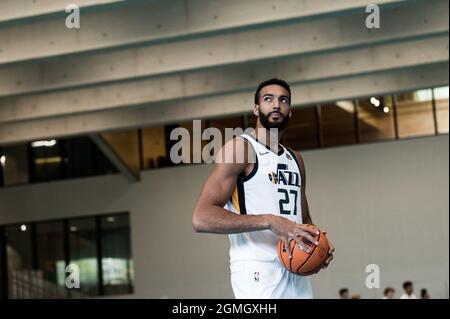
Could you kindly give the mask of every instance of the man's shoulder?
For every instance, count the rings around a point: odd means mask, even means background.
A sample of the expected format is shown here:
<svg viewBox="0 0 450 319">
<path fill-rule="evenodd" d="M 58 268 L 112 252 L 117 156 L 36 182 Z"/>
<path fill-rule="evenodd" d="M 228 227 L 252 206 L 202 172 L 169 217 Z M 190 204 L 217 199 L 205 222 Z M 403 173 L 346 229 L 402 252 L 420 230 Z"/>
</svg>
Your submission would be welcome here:
<svg viewBox="0 0 450 319">
<path fill-rule="evenodd" d="M 300 151 L 293 150 L 292 148 L 285 146 L 285 147 L 288 151 L 294 155 L 295 159 L 298 164 L 300 169 L 303 170 L 304 170 L 304 161 L 302 155 Z"/>
<path fill-rule="evenodd" d="M 253 148 L 250 143 L 250 142 L 241 136 L 235 136 L 227 141 L 220 149 L 216 157 L 215 163 L 241 164 L 255 163 L 256 155 Z"/>
<path fill-rule="evenodd" d="M 222 149 L 229 151 L 233 153 L 239 153 L 245 151 L 249 149 L 253 149 L 249 141 L 241 135 L 237 135 L 230 139 L 230 140 L 226 141 L 222 147 Z"/>
</svg>

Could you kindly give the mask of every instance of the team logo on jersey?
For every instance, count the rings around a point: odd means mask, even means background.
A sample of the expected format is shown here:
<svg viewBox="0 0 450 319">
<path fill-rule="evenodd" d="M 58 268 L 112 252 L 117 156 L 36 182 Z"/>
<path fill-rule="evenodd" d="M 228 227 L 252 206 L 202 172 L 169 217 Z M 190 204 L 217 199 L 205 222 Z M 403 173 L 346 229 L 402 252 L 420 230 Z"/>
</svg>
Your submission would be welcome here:
<svg viewBox="0 0 450 319">
<path fill-rule="evenodd" d="M 259 282 L 260 278 L 259 276 L 259 272 L 254 272 L 254 280 L 255 282 Z"/>
<path fill-rule="evenodd" d="M 280 184 L 285 185 L 296 186 L 300 187 L 300 185 L 299 180 L 300 182 L 299 174 L 296 172 L 289 171 L 288 168 L 287 164 L 278 164 L 277 167 L 277 171 L 275 172 L 269 172 L 268 175 L 270 181 L 274 184 Z"/>
</svg>

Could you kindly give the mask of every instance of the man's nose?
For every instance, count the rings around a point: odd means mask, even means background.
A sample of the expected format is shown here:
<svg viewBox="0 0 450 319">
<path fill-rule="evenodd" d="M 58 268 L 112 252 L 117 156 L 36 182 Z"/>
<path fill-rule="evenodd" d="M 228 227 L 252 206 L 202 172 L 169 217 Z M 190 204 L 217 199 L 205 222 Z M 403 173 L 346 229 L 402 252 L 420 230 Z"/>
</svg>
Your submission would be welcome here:
<svg viewBox="0 0 450 319">
<path fill-rule="evenodd" d="M 275 100 L 273 105 L 273 109 L 278 110 L 280 110 L 280 102 L 277 100 Z"/>
</svg>

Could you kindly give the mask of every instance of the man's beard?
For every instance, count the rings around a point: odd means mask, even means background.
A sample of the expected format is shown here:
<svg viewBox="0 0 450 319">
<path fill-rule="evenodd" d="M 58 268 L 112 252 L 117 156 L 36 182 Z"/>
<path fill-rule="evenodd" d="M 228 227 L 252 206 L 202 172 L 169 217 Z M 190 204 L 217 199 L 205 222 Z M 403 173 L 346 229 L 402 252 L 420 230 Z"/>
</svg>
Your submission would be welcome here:
<svg viewBox="0 0 450 319">
<path fill-rule="evenodd" d="M 288 116 L 284 116 L 281 112 L 276 111 L 270 112 L 267 115 L 260 111 L 259 114 L 260 121 L 263 126 L 267 129 L 273 128 L 277 128 L 279 130 L 283 130 L 287 127 L 289 118 Z M 282 118 L 282 122 L 269 122 L 269 118 L 273 112 L 275 112 L 279 113 Z"/>
</svg>

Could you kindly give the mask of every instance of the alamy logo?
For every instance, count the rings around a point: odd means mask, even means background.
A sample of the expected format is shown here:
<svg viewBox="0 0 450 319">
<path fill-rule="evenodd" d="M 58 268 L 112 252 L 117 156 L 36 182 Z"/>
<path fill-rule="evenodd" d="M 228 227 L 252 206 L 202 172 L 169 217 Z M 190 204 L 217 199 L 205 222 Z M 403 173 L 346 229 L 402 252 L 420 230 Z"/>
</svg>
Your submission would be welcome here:
<svg viewBox="0 0 450 319">
<path fill-rule="evenodd" d="M 369 264 L 368 266 L 367 264 L 365 271 L 370 274 L 366 277 L 366 279 L 365 284 L 368 289 L 379 288 L 380 288 L 380 268 L 378 265 L 374 264 Z"/>
<path fill-rule="evenodd" d="M 65 281 L 66 286 L 68 289 L 79 288 L 80 288 L 80 270 L 77 264 L 68 264 L 66 268 L 65 269 L 66 274 L 68 274 Z"/>
<path fill-rule="evenodd" d="M 183 127 L 177 127 L 170 132 L 170 141 L 177 141 L 170 149 L 170 158 L 173 164 L 186 163 L 213 163 L 215 159 L 220 162 L 225 163 L 245 163 L 243 162 L 255 163 L 256 161 L 254 154 L 251 147 L 247 148 L 247 152 L 235 146 L 232 148 L 226 148 L 223 152 L 219 154 L 224 141 L 229 141 L 234 137 L 244 134 L 258 136 L 258 141 L 266 145 L 277 145 L 279 141 L 278 128 L 271 128 L 267 130 L 263 128 L 254 129 L 250 128 L 243 129 L 239 127 L 233 128 L 225 128 L 225 137 L 217 127 L 208 127 L 202 131 L 201 120 L 193 120 L 192 129 L 191 131 Z"/>
<path fill-rule="evenodd" d="M 68 4 L 65 10 L 67 14 L 68 13 L 70 14 L 66 17 L 65 24 L 68 29 L 75 29 L 73 28 L 79 29 L 80 27 L 80 10 L 78 5 L 74 4 Z"/>
<path fill-rule="evenodd" d="M 365 24 L 368 29 L 379 28 L 380 28 L 380 9 L 378 5 L 374 4 L 371 4 L 366 7 L 365 12 L 370 14 L 366 17 Z"/>
</svg>

